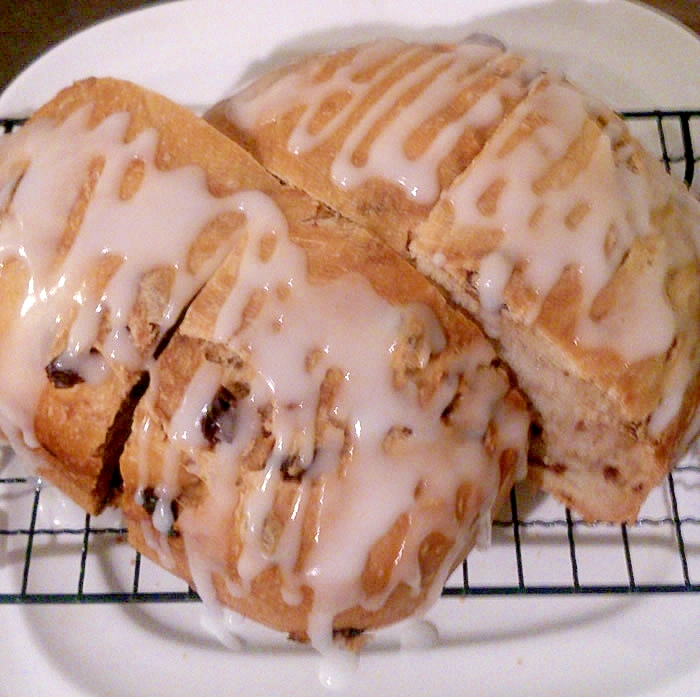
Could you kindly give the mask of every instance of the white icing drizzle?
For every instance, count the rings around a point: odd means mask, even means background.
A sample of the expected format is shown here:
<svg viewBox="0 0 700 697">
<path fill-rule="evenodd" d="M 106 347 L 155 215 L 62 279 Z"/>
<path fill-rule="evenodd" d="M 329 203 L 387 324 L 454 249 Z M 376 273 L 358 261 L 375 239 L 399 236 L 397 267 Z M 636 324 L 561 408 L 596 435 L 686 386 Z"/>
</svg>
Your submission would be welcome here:
<svg viewBox="0 0 700 697">
<path fill-rule="evenodd" d="M 200 623 L 203 629 L 213 636 L 221 643 L 228 648 L 234 651 L 241 651 L 245 646 L 245 641 L 235 630 L 233 617 L 232 613 L 223 611 L 219 613 L 212 611 L 209 605 L 203 603 Z"/>
<path fill-rule="evenodd" d="M 174 571 L 176 566 L 171 550 L 167 542 L 167 535 L 163 534 L 157 529 L 151 528 L 145 521 L 140 524 L 140 531 L 146 543 L 155 553 L 159 563 L 167 570 Z"/>
<path fill-rule="evenodd" d="M 649 433 L 653 436 L 658 436 L 664 431 L 678 414 L 682 406 L 686 390 L 693 378 L 693 369 L 697 366 L 686 357 L 682 360 L 677 361 L 667 376 L 661 400 L 651 415 L 648 425 Z M 694 433 L 697 426 L 691 422 L 688 426 L 688 433 Z M 679 453 L 685 449 L 682 444 Z M 696 409 L 700 412 L 700 406 Z M 684 441 L 688 438 L 686 434 Z"/>
<path fill-rule="evenodd" d="M 417 317 L 426 328 L 427 347 L 419 359 L 424 362 L 446 348 L 446 338 L 432 310 L 421 304 L 394 307 L 377 294 L 365 278 L 352 273 L 322 284 L 308 282 L 305 253 L 289 240 L 285 217 L 271 199 L 256 191 L 236 194 L 237 209 L 245 215 L 247 239 L 232 290 L 222 304 L 213 333 L 215 339 L 249 360 L 256 373 L 248 393 L 236 406 L 236 427 L 230 442 L 217 442 L 212 452 L 188 434 L 218 390 L 219 367 L 206 363 L 191 376 L 181 405 L 168 426 L 170 449 L 186 452 L 193 460 L 207 456 L 207 503 L 181 512 L 177 522 L 197 588 L 212 598 L 211 575 L 220 565 L 197 541 L 224 535 L 237 509 L 243 514 L 242 547 L 236 570 L 241 583 L 233 588 L 234 596 L 247 592 L 256 576 L 274 566 L 280 571 L 283 598 L 292 605 L 301 602 L 304 585 L 314 591 L 307 633 L 316 649 L 333 656 L 332 625 L 337 614 L 351 607 L 379 608 L 399 583 L 420 591 L 419 548 L 429 534 L 438 530 L 453 542 L 429 588 L 427 604 L 436 600 L 460 549 L 467 547 L 472 528 L 456 520 L 455 499 L 459 485 L 469 481 L 480 494 L 472 504 L 484 519 L 489 515 L 500 479 L 497 460 L 487 454 L 483 442 L 489 423 L 497 424 L 503 448 L 512 447 L 524 458 L 528 421 L 526 413 L 504 407 L 501 400 L 508 387 L 507 380 L 477 380 L 477 365 L 488 367 L 495 353 L 485 340 L 455 358 L 432 398 L 423 404 L 412 381 L 399 390 L 394 384 L 392 360 L 404 322 Z M 410 515 L 411 524 L 385 587 L 368 596 L 360 581 L 372 546 L 403 515 Z M 266 536 L 266 526 L 284 479 L 283 468 L 293 455 L 304 470 L 274 546 Z M 271 430 L 275 443 L 263 469 L 253 475 L 241 471 L 242 454 L 261 430 L 261 408 L 272 406 Z M 339 427 L 316 433 L 319 396 L 324 377 L 335 368 L 343 375 L 331 412 Z M 440 418 L 456 391 L 461 373 L 473 380 L 469 404 L 464 405 L 465 428 L 450 428 Z M 393 454 L 382 445 L 386 436 L 396 425 L 410 429 L 410 445 Z M 304 521 L 314 505 L 318 507 L 313 540 L 300 559 Z M 165 457 L 162 478 L 167 485 L 176 479 L 175 458 Z M 264 298 L 256 314 L 242 319 L 252 295 Z M 260 255 L 262 240 L 275 239 L 272 252 Z M 422 487 L 431 505 L 423 505 L 415 492 Z M 241 476 L 255 478 L 241 492 Z M 308 358 L 314 351 L 317 358 L 310 368 Z M 352 456 L 343 468 L 343 452 Z"/>
<path fill-rule="evenodd" d="M 351 651 L 345 650 L 339 647 L 331 647 L 324 654 L 319 664 L 318 677 L 321 685 L 331 691 L 339 692 L 344 691 L 351 686 L 359 664 L 359 654 Z"/>
<path fill-rule="evenodd" d="M 480 259 L 476 282 L 480 303 L 480 318 L 487 332 L 496 338 L 500 331 L 500 312 L 505 302 L 505 290 L 516 265 L 534 294 L 518 312 L 523 322 L 535 322 L 544 300 L 566 269 L 575 269 L 582 292 L 573 341 L 582 347 L 612 349 L 629 364 L 654 356 L 664 356 L 678 335 L 687 331 L 671 303 L 666 287 L 671 272 L 688 263 L 699 250 L 692 222 L 681 222 L 678 235 L 666 235 L 656 244 L 654 263 L 645 265 L 628 282 L 623 296 L 601 318 L 593 313 L 594 303 L 613 277 L 631 246 L 661 231 L 652 219 L 653 212 L 674 204 L 684 221 L 692 221 L 694 201 L 689 201 L 651 158 L 643 159 L 642 168 L 629 163 L 630 158 L 644 157 L 629 140 L 623 123 L 608 116 L 593 126 L 599 107 L 566 82 L 551 75 L 541 79 L 490 140 L 478 158 L 443 196 L 454 214 L 453 235 L 463 230 L 489 229 L 502 236 L 497 248 Z M 677 417 L 697 362 L 688 346 L 682 345 L 663 383 L 663 394 L 647 425 L 651 437 L 657 437 Z M 579 145 L 587 129 L 595 138 L 586 166 L 562 183 L 542 184 L 555 166 L 566 166 L 571 150 Z M 450 264 L 449 258 L 434 254 L 432 260 L 439 268 Z M 495 191 L 496 204 L 483 206 L 484 196 Z M 528 134 L 513 145 L 523 127 Z"/>
<path fill-rule="evenodd" d="M 0 263 L 19 258 L 29 274 L 26 299 L 0 344 L 0 427 L 21 453 L 34 446 L 33 420 L 52 346 L 60 332 L 67 335 L 67 348 L 60 360 L 83 377 L 98 380 L 113 362 L 141 369 L 150 357 L 139 355 L 127 328 L 142 277 L 152 269 L 171 268 L 176 272 L 171 295 L 159 327 L 163 332 L 221 261 L 231 245 L 225 245 L 195 273 L 187 269 L 187 256 L 200 231 L 220 213 L 237 211 L 246 217 L 247 246 L 233 291 L 221 309 L 213 337 L 249 359 L 257 372 L 248 395 L 238 403 L 233 441 L 217 443 L 213 453 L 220 466 L 209 468 L 207 510 L 185 509 L 178 521 L 192 577 L 203 600 L 215 608 L 217 601 L 211 573 L 221 570 L 220 558 L 201 543 L 220 525 L 228 525 L 239 502 L 244 508 L 243 552 L 238 561 L 239 581 L 228 581 L 235 594 L 247 591 L 256 575 L 275 565 L 282 573 L 284 598 L 291 603 L 302 602 L 302 586 L 314 590 L 308 631 L 315 646 L 332 653 L 332 619 L 341 611 L 359 605 L 377 609 L 402 582 L 418 592 L 422 584 L 418 550 L 429 534 L 439 530 L 452 543 L 431 583 L 427 600 L 432 603 L 471 532 L 455 518 L 455 493 L 465 481 L 481 493 L 471 505 L 487 516 L 499 485 L 499 466 L 483 445 L 488 424 L 501 426 L 519 453 L 524 453 L 528 419 L 516 409 L 511 415 L 496 407 L 508 388 L 506 379 L 497 391 L 476 382 L 460 415 L 470 426 L 463 429 L 449 427 L 440 419 L 465 373 L 468 377 L 495 357 L 485 340 L 453 361 L 432 397 L 421 396 L 411 381 L 399 388 L 394 383 L 392 360 L 402 326 L 414 317 L 426 327 L 419 366 L 446 348 L 446 339 L 432 311 L 420 305 L 391 306 L 358 274 L 320 285 L 308 282 L 305 255 L 289 241 L 285 217 L 270 198 L 258 192 L 241 192 L 218 200 L 208 192 L 204 171 L 194 166 L 162 171 L 155 166 L 158 133 L 150 128 L 124 142 L 130 115 L 118 112 L 88 129 L 89 108 L 80 109 L 58 125 L 37 120 L 0 144 Z M 201 420 L 222 378 L 220 367 L 205 363 L 189 379 L 182 401 L 170 422 L 158 480 L 146 493 L 149 440 L 154 432 L 153 398 L 160 381 L 159 368 L 151 365 L 151 385 L 144 402 L 145 417 L 135 435 L 140 458 L 135 503 L 154 506 L 150 521 L 140 524 L 140 532 L 166 569 L 175 565 L 168 541 L 174 522 L 173 502 L 178 494 L 178 471 L 183 454 L 212 456 L 201 434 Z M 368 597 L 360 583 L 373 543 L 403 515 L 411 515 L 411 525 L 385 587 Z M 261 430 L 261 407 L 271 405 L 274 446 L 253 493 L 240 497 L 237 487 L 241 454 Z M 283 531 L 272 550 L 263 543 L 265 526 L 284 477 L 284 465 L 293 455 L 305 471 Z M 315 432 L 320 390 L 325 376 L 335 368 L 343 374 L 331 415 L 335 425 L 320 435 Z M 97 162 L 101 166 L 74 240 L 63 240 L 75 204 Z M 139 188 L 125 200 L 120 191 L 127 168 L 138 161 L 145 171 Z M 120 261 L 99 293 L 90 289 L 91 273 L 102 260 Z M 312 505 L 319 506 L 313 542 L 301 560 L 302 526 Z M 383 446 L 386 436 L 397 426 L 408 431 L 412 446 L 396 454 Z M 108 318 L 104 356 L 96 363 L 89 355 Z M 243 321 L 249 298 L 261 292 L 264 301 L 258 314 Z M 274 251 L 265 259 L 260 253 L 263 238 L 274 239 Z M 309 368 L 308 356 L 315 351 L 319 359 Z M 418 489 L 431 505 L 422 504 Z"/>
<path fill-rule="evenodd" d="M 400 644 L 401 648 L 411 650 L 435 648 L 439 643 L 439 633 L 435 624 L 427 620 L 420 618 L 411 618 L 403 623 L 400 629 Z"/>
<path fill-rule="evenodd" d="M 549 81 L 544 88 L 538 89 L 516 110 L 506 126 L 495 134 L 480 157 L 446 195 L 454 210 L 456 227 L 483 226 L 501 231 L 504 237 L 498 248 L 481 260 L 477 285 L 486 326 L 497 335 L 498 314 L 504 301 L 504 289 L 516 264 L 522 265 L 525 279 L 537 296 L 528 313 L 528 321 L 534 321 L 546 296 L 567 266 L 577 269 L 583 292 L 582 308 L 577 325 L 577 339 L 582 345 L 611 347 L 630 362 L 668 350 L 675 333 L 674 314 L 663 289 L 668 266 L 655 266 L 655 292 L 645 296 L 644 300 L 601 320 L 594 320 L 589 313 L 596 297 L 609 281 L 634 237 L 647 235 L 651 232 L 647 186 L 643 177 L 615 161 L 609 135 L 604 130 L 600 133 L 588 165 L 566 186 L 554 186 L 538 192 L 538 182 L 555 162 L 564 159 L 568 149 L 581 133 L 588 113 L 586 100 L 577 90 L 561 81 Z M 543 122 L 514 148 L 507 148 L 508 141 L 531 113 L 543 117 Z M 480 198 L 493 182 L 503 182 L 494 211 L 483 212 L 479 207 Z M 567 226 L 567 216 L 579 203 L 585 211 L 573 229 Z M 606 236 L 614 228 L 618 243 L 606 252 Z M 537 223 L 531 227 L 528 222 L 536 218 Z"/>
<path fill-rule="evenodd" d="M 45 369 L 55 337 L 68 331 L 67 349 L 60 359 L 87 380 L 99 380 L 107 369 L 103 359 L 90 354 L 106 314 L 109 322 L 104 343 L 104 359 L 135 369 L 143 362 L 129 334 L 128 323 L 142 276 L 152 269 L 171 267 L 176 273 L 169 305 L 159 323 L 162 331 L 172 324 L 185 304 L 226 252 L 225 247 L 194 274 L 186 268 L 188 250 L 204 226 L 219 214 L 232 208 L 229 199 L 217 199 L 208 192 L 204 171 L 192 166 L 163 171 L 154 166 L 158 135 L 154 128 L 143 130 L 128 142 L 123 141 L 131 117 L 126 113 L 112 114 L 90 130 L 87 125 L 91 107 L 83 107 L 57 125 L 47 120 L 31 122 L 0 142 L 0 264 L 18 257 L 30 273 L 25 300 L 11 325 L 0 339 L 0 425 L 18 448 L 20 438 L 31 447 L 37 447 L 32 425 L 37 402 L 46 381 Z M 75 239 L 66 244 L 63 240 L 68 220 L 87 178 L 90 167 L 101 158 L 104 162 Z M 112 256 L 121 261 L 104 288 L 96 293 L 87 286 L 96 266 Z M 136 161 L 143 164 L 144 173 L 139 189 L 128 199 L 121 198 L 120 189 L 127 168 Z"/>
<path fill-rule="evenodd" d="M 480 304 L 480 313 L 484 329 L 489 336 L 498 337 L 500 330 L 499 320 L 500 316 L 500 311 L 503 305 L 503 296 L 506 285 L 513 271 L 514 261 L 509 258 L 506 252 L 500 250 L 488 254 L 480 260 L 479 273 L 476 282 Z"/>
<path fill-rule="evenodd" d="M 197 370 L 193 376 L 183 399 L 170 421 L 168 434 L 170 441 L 184 443 L 190 448 L 202 447 L 207 444 L 202 432 L 201 421 L 212 398 L 221 383 L 222 368 L 214 363 L 205 362 Z"/>
<path fill-rule="evenodd" d="M 393 83 L 366 109 L 367 98 L 396 69 L 416 58 L 426 48 L 393 40 L 381 40 L 359 48 L 350 62 L 337 68 L 326 80 L 318 79 L 317 64 L 311 61 L 287 73 L 262 89 L 255 85 L 230 99 L 227 106 L 228 119 L 248 130 L 296 107 L 305 107 L 289 138 L 288 150 L 296 155 L 302 155 L 316 148 L 357 114 L 361 112 L 332 161 L 330 175 L 335 184 L 342 189 L 353 189 L 369 179 L 377 177 L 391 181 L 403 189 L 405 195 L 420 204 L 433 204 L 439 193 L 438 166 L 455 147 L 466 128 L 487 130 L 497 124 L 503 116 L 503 101 L 505 97 L 516 100 L 522 97 L 535 74 L 534 65 L 526 60 L 510 75 L 500 78 L 462 115 L 442 125 L 438 133 L 421 155 L 410 157 L 406 154 L 405 142 L 414 132 L 451 103 L 462 90 L 496 74 L 503 48 L 493 43 L 466 41 L 457 44 L 450 50 L 436 51 Z M 402 97 L 419 88 L 418 93 L 405 103 L 391 121 L 384 123 L 370 145 L 366 162 L 356 163 L 353 156 L 365 137 L 383 122 Z M 348 95 L 347 103 L 317 132 L 311 132 L 310 126 L 327 101 L 338 93 Z M 381 66 L 369 81 L 363 76 L 367 70 L 382 62 Z"/>
</svg>

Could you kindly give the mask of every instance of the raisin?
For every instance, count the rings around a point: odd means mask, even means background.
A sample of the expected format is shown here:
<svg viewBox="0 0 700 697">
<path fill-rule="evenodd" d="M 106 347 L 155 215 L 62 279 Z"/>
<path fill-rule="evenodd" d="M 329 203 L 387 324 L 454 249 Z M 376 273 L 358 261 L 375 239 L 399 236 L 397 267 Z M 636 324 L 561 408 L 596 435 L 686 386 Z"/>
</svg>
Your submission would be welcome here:
<svg viewBox="0 0 700 697">
<path fill-rule="evenodd" d="M 543 430 L 542 425 L 538 423 L 533 421 L 530 426 L 530 437 L 533 439 L 538 439 L 542 438 L 543 434 Z"/>
<path fill-rule="evenodd" d="M 141 498 L 141 504 L 144 510 L 147 514 L 152 516 L 155 513 L 159 498 L 156 494 L 153 487 L 147 487 L 142 491 Z M 170 508 L 173 516 L 173 521 L 177 521 L 180 510 L 180 506 L 177 500 L 173 499 L 170 504 Z M 172 538 L 179 537 L 180 533 L 171 526 L 167 533 L 167 536 Z"/>
<path fill-rule="evenodd" d="M 610 465 L 606 465 L 603 469 L 603 473 L 605 481 L 615 483 L 620 479 L 620 472 L 618 468 L 614 466 Z"/>
<path fill-rule="evenodd" d="M 143 490 L 142 495 L 142 506 L 146 512 L 150 515 L 154 513 L 158 500 L 154 490 L 152 487 L 148 487 Z"/>
<path fill-rule="evenodd" d="M 167 536 L 170 538 L 176 538 L 180 537 L 180 532 L 174 528 L 177 521 L 180 511 L 180 506 L 177 500 L 173 499 L 170 506 L 173 516 L 173 524 L 168 531 Z"/>
<path fill-rule="evenodd" d="M 456 410 L 461 399 L 462 395 L 460 391 L 457 391 L 451 400 L 443 410 L 441 414 L 441 419 L 445 424 L 449 425 L 452 413 Z"/>
<path fill-rule="evenodd" d="M 213 446 L 222 441 L 229 443 L 233 441 L 233 436 L 235 424 L 235 411 L 232 411 L 237 404 L 237 400 L 233 393 L 224 386 L 220 386 L 214 397 L 208 406 L 201 420 L 201 430 L 206 440 Z"/>
<path fill-rule="evenodd" d="M 300 481 L 305 471 L 301 457 L 298 455 L 292 455 L 284 458 L 280 465 L 280 469 L 283 481 Z"/>
<path fill-rule="evenodd" d="M 46 367 L 46 373 L 48 378 L 56 389 L 62 389 L 70 388 L 85 381 L 78 372 L 62 364 L 61 355 L 51 361 Z"/>
<path fill-rule="evenodd" d="M 362 629 L 351 627 L 346 627 L 348 628 L 333 629 L 333 635 L 334 639 L 341 638 L 347 640 L 351 640 L 356 638 L 363 634 L 364 630 Z"/>
</svg>

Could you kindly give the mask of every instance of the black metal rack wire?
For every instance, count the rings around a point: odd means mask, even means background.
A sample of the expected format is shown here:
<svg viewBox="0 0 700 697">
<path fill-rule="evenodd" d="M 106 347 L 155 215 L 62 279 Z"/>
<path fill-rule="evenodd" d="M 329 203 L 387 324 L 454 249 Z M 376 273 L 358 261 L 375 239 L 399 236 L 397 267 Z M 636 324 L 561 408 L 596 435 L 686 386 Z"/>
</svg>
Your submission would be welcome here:
<svg viewBox="0 0 700 697">
<path fill-rule="evenodd" d="M 450 578 L 443 591 L 443 597 L 536 595 L 700 593 L 700 449 L 686 457 L 652 495 L 635 525 L 589 524 L 577 518 L 571 511 L 549 500 L 543 504 L 527 487 L 516 487 L 511 493 L 509 510 L 492 525 L 492 542 L 487 551 L 473 553 Z M 43 502 L 55 496 L 50 487 L 16 472 L 0 459 L 0 604 L 194 602 L 198 594 L 167 574 L 148 580 L 155 566 L 125 545 L 126 531 L 119 522 L 70 511 L 71 524 L 58 520 L 46 524 L 47 514 L 42 509 Z M 662 159 L 667 169 L 683 179 L 689 187 L 697 187 L 696 174 L 700 148 L 700 110 L 661 111 L 623 112 L 633 132 Z M 20 119 L 0 119 L 5 134 L 22 124 Z M 102 565 L 102 582 L 94 582 L 96 565 Z"/>
</svg>

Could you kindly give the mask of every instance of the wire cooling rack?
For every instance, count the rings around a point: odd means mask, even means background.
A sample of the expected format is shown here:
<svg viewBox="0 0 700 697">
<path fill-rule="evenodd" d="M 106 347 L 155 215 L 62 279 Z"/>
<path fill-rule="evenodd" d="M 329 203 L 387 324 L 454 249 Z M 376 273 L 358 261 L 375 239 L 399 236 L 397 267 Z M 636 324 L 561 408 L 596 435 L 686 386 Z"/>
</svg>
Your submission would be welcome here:
<svg viewBox="0 0 700 697">
<path fill-rule="evenodd" d="M 700 448 L 693 449 L 646 501 L 638 521 L 632 525 L 589 524 L 551 499 L 520 485 L 511 492 L 509 508 L 493 523 L 491 544 L 484 550 L 476 549 L 446 583 L 442 596 L 449 598 L 473 595 L 662 594 L 700 593 Z M 6 449 L 0 460 L 0 604 L 193 602 L 199 599 L 192 589 L 131 549 L 126 542 L 126 532 L 118 512 L 110 510 L 98 516 L 88 516 L 49 485 L 25 475 L 21 463 Z M 693 190 L 700 193 L 699 178 L 695 176 L 700 148 L 700 110 L 624 112 L 633 133 Z M 21 125 L 21 120 L 0 120 L 4 133 Z"/>
</svg>

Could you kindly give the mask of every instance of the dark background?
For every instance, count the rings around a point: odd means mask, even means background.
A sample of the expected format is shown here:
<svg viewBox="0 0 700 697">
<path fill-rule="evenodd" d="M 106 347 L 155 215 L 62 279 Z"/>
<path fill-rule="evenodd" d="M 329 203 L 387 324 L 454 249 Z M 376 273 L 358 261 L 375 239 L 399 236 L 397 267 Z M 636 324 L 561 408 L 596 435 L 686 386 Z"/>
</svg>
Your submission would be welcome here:
<svg viewBox="0 0 700 697">
<path fill-rule="evenodd" d="M 0 0 L 0 91 L 23 68 L 53 45 L 71 34 L 96 22 L 122 12 L 149 4 L 141 0 L 86 0 L 82 1 L 50 0 Z M 642 0 L 647 4 L 663 10 L 677 18 L 700 35 L 700 0 Z"/>
</svg>

